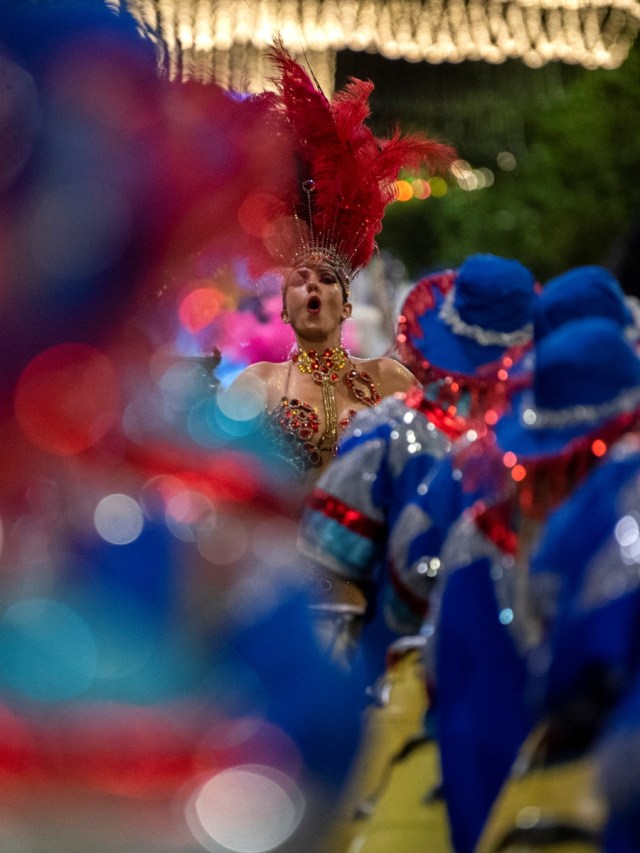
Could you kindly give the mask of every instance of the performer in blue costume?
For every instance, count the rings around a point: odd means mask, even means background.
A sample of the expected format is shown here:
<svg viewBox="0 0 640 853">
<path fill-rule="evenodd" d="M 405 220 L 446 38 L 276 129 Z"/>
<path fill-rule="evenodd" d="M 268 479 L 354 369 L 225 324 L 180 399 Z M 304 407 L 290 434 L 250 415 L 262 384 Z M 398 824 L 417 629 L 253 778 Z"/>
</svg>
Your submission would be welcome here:
<svg viewBox="0 0 640 853">
<path fill-rule="evenodd" d="M 489 805 L 510 765 L 518 745 L 527 733 L 532 719 L 524 697 L 527 673 L 522 652 L 528 641 L 524 635 L 514 644 L 513 613 L 507 581 L 517 556 L 526 564 L 522 543 L 518 544 L 518 519 L 514 509 L 513 479 L 502 476 L 507 469 L 519 478 L 524 472 L 514 454 L 503 456 L 503 450 L 491 444 L 491 435 L 485 445 L 485 474 L 480 479 L 470 466 L 468 452 L 454 453 L 440 464 L 422 504 L 428 522 L 419 539 L 426 549 L 436 539 L 432 525 L 438 526 L 441 539 L 456 518 L 442 514 L 442 495 L 457 491 L 482 498 L 452 532 L 444 552 L 423 552 L 441 561 L 440 577 L 433 595 L 434 609 L 423 631 L 430 640 L 438 622 L 438 648 L 442 651 L 435 674 L 433 660 L 429 672 L 437 683 L 445 784 L 456 847 L 471 850 Z M 550 280 L 536 301 L 533 316 L 536 345 L 512 371 L 512 387 L 527 386 L 541 340 L 574 317 L 607 316 L 628 336 L 637 335 L 632 314 L 617 280 L 603 267 L 587 266 L 573 269 Z M 493 653 L 472 663 L 482 636 L 482 650 L 490 643 Z M 476 743 L 475 774 L 467 772 L 470 765 L 467 747 Z M 501 670 L 501 677 L 489 678 L 487 670 L 496 662 Z M 469 714 L 470 679 L 475 686 L 473 693 L 474 718 Z M 442 612 L 437 613 L 439 599 L 446 584 Z M 459 659 L 467 662 L 467 669 L 458 667 Z M 505 470 L 503 461 L 512 466 Z"/>
<path fill-rule="evenodd" d="M 439 716 L 439 733 L 445 793 L 456 850 L 473 850 L 493 802 L 521 744 L 535 721 L 535 710 L 529 703 L 527 657 L 539 641 L 540 625 L 531 610 L 526 593 L 529 557 L 550 511 L 569 495 L 614 440 L 621 437 L 634 421 L 633 400 L 637 400 L 640 364 L 615 323 L 600 318 L 571 321 L 543 338 L 536 347 L 532 389 L 522 391 L 496 427 L 496 440 L 507 473 L 505 499 L 496 504 L 480 503 L 469 510 L 451 529 L 443 554 L 442 594 L 433 620 L 436 631 L 435 660 Z M 485 849 L 493 849 L 494 837 Z"/>
<path fill-rule="evenodd" d="M 637 740 L 638 719 L 640 588 L 638 572 L 638 476 L 640 472 L 640 445 L 637 432 L 639 389 L 635 387 L 619 403 L 636 411 L 619 417 L 632 419 L 630 432 L 612 446 L 606 461 L 596 468 L 574 495 L 552 515 L 540 546 L 531 561 L 531 598 L 542 628 L 541 641 L 531 654 L 531 693 L 543 722 L 544 740 L 533 760 L 554 774 L 581 763 L 585 769 L 586 784 L 574 790 L 567 789 L 562 804 L 542 798 L 545 789 L 531 790 L 529 806 L 538 809 L 539 818 L 527 831 L 531 842 L 554 829 L 558 835 L 590 838 L 593 844 L 611 851 L 636 850 L 640 837 L 636 810 L 640 788 L 632 751 Z M 495 820 L 496 837 L 500 815 Z M 501 825 L 503 835 L 508 827 Z"/>
</svg>

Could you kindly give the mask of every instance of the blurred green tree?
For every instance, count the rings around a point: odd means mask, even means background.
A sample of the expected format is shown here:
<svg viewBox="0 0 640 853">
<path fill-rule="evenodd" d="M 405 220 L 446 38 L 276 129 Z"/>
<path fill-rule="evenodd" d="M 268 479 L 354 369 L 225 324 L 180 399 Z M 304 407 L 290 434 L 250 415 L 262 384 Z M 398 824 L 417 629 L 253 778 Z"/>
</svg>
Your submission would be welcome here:
<svg viewBox="0 0 640 853">
<path fill-rule="evenodd" d="M 374 124 L 400 123 L 403 129 L 425 128 L 454 145 L 473 169 L 490 169 L 494 183 L 482 189 L 464 190 L 452 179 L 444 196 L 396 203 L 389 208 L 379 243 L 402 259 L 412 277 L 436 267 L 455 266 L 471 252 L 488 251 L 522 260 L 543 281 L 566 268 L 591 262 L 626 269 L 625 289 L 634 290 L 637 260 L 629 260 L 629 249 L 640 228 L 640 47 L 637 42 L 625 63 L 619 69 L 593 71 L 555 63 L 533 70 L 514 60 L 498 66 L 468 62 L 455 66 L 415 66 L 364 55 L 339 58 L 338 73 L 372 78 L 377 85 L 372 104 Z M 512 154 L 509 171 L 498 166 L 500 152 Z"/>
</svg>

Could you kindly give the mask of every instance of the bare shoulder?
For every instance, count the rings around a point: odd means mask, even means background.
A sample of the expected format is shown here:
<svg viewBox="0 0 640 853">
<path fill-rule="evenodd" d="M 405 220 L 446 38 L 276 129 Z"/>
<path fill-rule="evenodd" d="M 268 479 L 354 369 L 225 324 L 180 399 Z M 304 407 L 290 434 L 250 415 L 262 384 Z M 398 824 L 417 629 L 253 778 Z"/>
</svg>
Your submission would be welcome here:
<svg viewBox="0 0 640 853">
<path fill-rule="evenodd" d="M 250 365 L 243 370 L 236 378 L 233 382 L 241 384 L 255 380 L 267 381 L 277 375 L 280 369 L 282 369 L 282 365 L 277 363 L 262 361 Z"/>
<path fill-rule="evenodd" d="M 406 392 L 419 385 L 418 380 L 407 368 L 398 361 L 392 358 L 382 356 L 377 358 L 357 360 L 358 367 L 368 372 L 377 386 L 381 396 L 385 397 L 398 392 Z"/>
<path fill-rule="evenodd" d="M 234 380 L 233 385 L 239 384 L 239 385 L 255 383 L 256 381 L 266 383 L 276 382 L 282 377 L 286 375 L 288 368 L 288 362 L 272 362 L 262 361 L 250 365 L 243 370 Z"/>
<path fill-rule="evenodd" d="M 281 388 L 286 384 L 286 375 L 287 367 L 286 363 L 268 362 L 264 361 L 254 363 L 243 370 L 234 380 L 228 390 L 241 393 L 246 391 L 262 396 L 268 409 L 277 404 Z"/>
</svg>

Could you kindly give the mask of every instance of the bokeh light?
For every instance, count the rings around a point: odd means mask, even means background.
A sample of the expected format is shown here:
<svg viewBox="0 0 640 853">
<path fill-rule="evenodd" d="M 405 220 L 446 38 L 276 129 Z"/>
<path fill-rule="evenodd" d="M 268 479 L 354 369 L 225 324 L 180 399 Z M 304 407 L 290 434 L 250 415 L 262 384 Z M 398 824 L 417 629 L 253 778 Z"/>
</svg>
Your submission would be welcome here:
<svg viewBox="0 0 640 853">
<path fill-rule="evenodd" d="M 203 400 L 208 393 L 205 374 L 201 365 L 196 362 L 183 359 L 169 364 L 165 371 L 158 379 L 158 383 L 162 396 L 163 401 L 173 410 L 177 412 L 184 412 L 189 410 L 195 401 Z"/>
<path fill-rule="evenodd" d="M 482 167 L 478 170 L 483 177 L 484 182 L 483 185 L 486 188 L 491 187 L 495 181 L 495 177 L 493 171 L 485 167 Z"/>
<path fill-rule="evenodd" d="M 511 475 L 514 481 L 519 482 L 525 479 L 526 475 L 526 468 L 522 465 L 518 464 L 513 467 L 511 471 Z"/>
<path fill-rule="evenodd" d="M 507 625 L 513 622 L 514 614 L 512 608 L 505 608 L 499 612 L 499 620 L 502 625 Z"/>
<path fill-rule="evenodd" d="M 51 453 L 64 456 L 77 454 L 93 446 L 101 440 L 114 423 L 118 415 L 119 391 L 115 369 L 107 356 L 93 347 L 79 343 L 64 343 L 46 350 L 34 358 L 23 371 L 18 381 L 15 400 L 15 415 L 25 435 L 37 446 Z"/>
<path fill-rule="evenodd" d="M 620 546 L 624 548 L 628 548 L 638 541 L 640 537 L 640 526 L 637 518 L 633 515 L 629 514 L 622 517 L 617 523 L 615 529 L 615 537 Z"/>
<path fill-rule="evenodd" d="M 445 180 L 439 177 L 432 177 L 429 181 L 431 188 L 431 194 L 435 197 L 442 197 L 447 194 L 448 190 L 447 184 Z"/>
<path fill-rule="evenodd" d="M 233 564 L 241 559 L 246 554 L 249 543 L 249 532 L 241 520 L 228 514 L 223 516 L 219 514 L 218 516 L 210 515 L 205 522 L 197 527 L 196 540 L 199 553 L 210 563 L 221 566 Z"/>
<path fill-rule="evenodd" d="M 640 562 L 640 516 L 637 512 L 632 511 L 620 519 L 615 526 L 614 533 L 615 538 L 620 548 L 620 552 L 622 560 L 626 565 L 633 565 Z M 616 583 L 616 573 L 612 572 L 607 580 L 612 590 L 615 587 Z"/>
<path fill-rule="evenodd" d="M 503 151 L 497 154 L 496 160 L 498 167 L 504 171 L 512 171 L 516 168 L 517 162 L 515 157 L 511 152 Z"/>
<path fill-rule="evenodd" d="M 217 402 L 212 399 L 207 400 L 200 400 L 191 407 L 188 414 L 186 427 L 191 438 L 198 444 L 207 448 L 219 448 L 229 437 L 230 433 L 223 430 L 218 425 L 220 418 Z"/>
<path fill-rule="evenodd" d="M 225 389 L 221 389 L 216 400 L 220 409 L 228 418 L 236 420 L 252 420 L 263 413 L 266 402 L 266 393 L 262 384 L 247 377 L 243 382 L 242 386 L 231 386 Z"/>
<path fill-rule="evenodd" d="M 452 164 L 451 171 L 460 188 L 467 191 L 479 190 L 493 185 L 494 181 L 494 173 L 489 169 L 484 167 L 478 169 L 474 169 L 467 160 L 459 159 Z"/>
<path fill-rule="evenodd" d="M 266 238 L 273 234 L 274 229 L 273 220 L 273 209 L 278 203 L 278 197 L 266 189 L 260 189 L 251 194 L 243 201 L 238 210 L 238 219 L 242 227 L 251 235 L 261 238 Z"/>
<path fill-rule="evenodd" d="M 226 389 L 221 389 L 217 397 L 217 407 L 212 410 L 214 417 L 213 427 L 230 436 L 243 436 L 248 434 L 255 428 L 265 409 L 265 389 L 261 384 L 244 382 L 242 386 L 231 386 Z"/>
<path fill-rule="evenodd" d="M 414 195 L 412 186 L 410 182 L 405 180 L 398 180 L 396 183 L 396 199 L 401 202 L 409 201 Z"/>
<path fill-rule="evenodd" d="M 303 763 L 299 748 L 289 735 L 279 727 L 267 721 L 262 717 L 249 714 L 239 716 L 224 717 L 215 721 L 210 727 L 198 746 L 196 762 L 199 766 L 206 767 L 226 768 L 245 764 L 249 757 L 251 763 L 274 768 L 292 778 L 297 778 L 301 771 Z"/>
<path fill-rule="evenodd" d="M 301 821 L 305 806 L 303 795 L 293 781 L 284 774 L 270 768 L 257 765 L 244 765 L 222 771 L 205 782 L 194 795 L 187 808 L 186 816 L 190 829 L 199 842 L 209 851 L 233 851 L 237 853 L 264 853 L 278 848 L 292 836 Z"/>
<path fill-rule="evenodd" d="M 165 474 L 161 474 L 150 478 L 141 487 L 139 495 L 139 502 L 145 517 L 149 519 L 164 518 L 168 502 L 175 495 L 185 490 L 185 483 L 177 477 Z"/>
<path fill-rule="evenodd" d="M 40 598 L 20 600 L 10 605 L 0 619 L 0 671 L 7 684 L 15 691 L 25 697 L 45 702 L 63 701 L 78 696 L 90 688 L 96 674 L 97 650 L 95 639 L 85 619 L 77 612 L 62 602 Z"/>
<path fill-rule="evenodd" d="M 199 528 L 206 521 L 209 525 L 215 522 L 215 510 L 210 500 L 199 491 L 185 488 L 171 495 L 166 502 L 165 522 L 169 530 L 177 539 L 187 542 L 196 542 Z"/>
<path fill-rule="evenodd" d="M 135 541 L 142 532 L 144 521 L 141 506 L 131 497 L 124 494 L 112 494 L 103 498 L 98 504 L 94 513 L 94 524 L 98 533 L 105 541 L 115 545 L 125 545 Z"/>
<path fill-rule="evenodd" d="M 224 305 L 224 296 L 212 287 L 194 289 L 185 296 L 179 304 L 178 315 L 182 327 L 191 334 L 196 334 L 204 329 L 217 318 Z"/>
<path fill-rule="evenodd" d="M 503 455 L 503 463 L 507 468 L 512 468 L 516 465 L 517 461 L 517 457 L 514 452 L 508 451 Z"/>
<path fill-rule="evenodd" d="M 413 195 L 417 198 L 422 200 L 428 198 L 431 194 L 431 186 L 429 181 L 421 179 L 416 179 L 412 183 Z"/>
</svg>

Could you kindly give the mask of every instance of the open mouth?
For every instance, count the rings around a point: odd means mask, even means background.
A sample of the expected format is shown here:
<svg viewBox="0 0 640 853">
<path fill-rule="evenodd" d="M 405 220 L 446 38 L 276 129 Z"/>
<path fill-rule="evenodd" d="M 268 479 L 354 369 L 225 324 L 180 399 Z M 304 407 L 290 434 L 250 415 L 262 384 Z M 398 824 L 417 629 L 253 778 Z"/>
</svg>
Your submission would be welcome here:
<svg viewBox="0 0 640 853">
<path fill-rule="evenodd" d="M 307 305 L 307 310 L 311 312 L 318 312 L 321 307 L 321 302 L 320 298 L 316 295 L 312 295 L 308 300 Z"/>
</svg>

